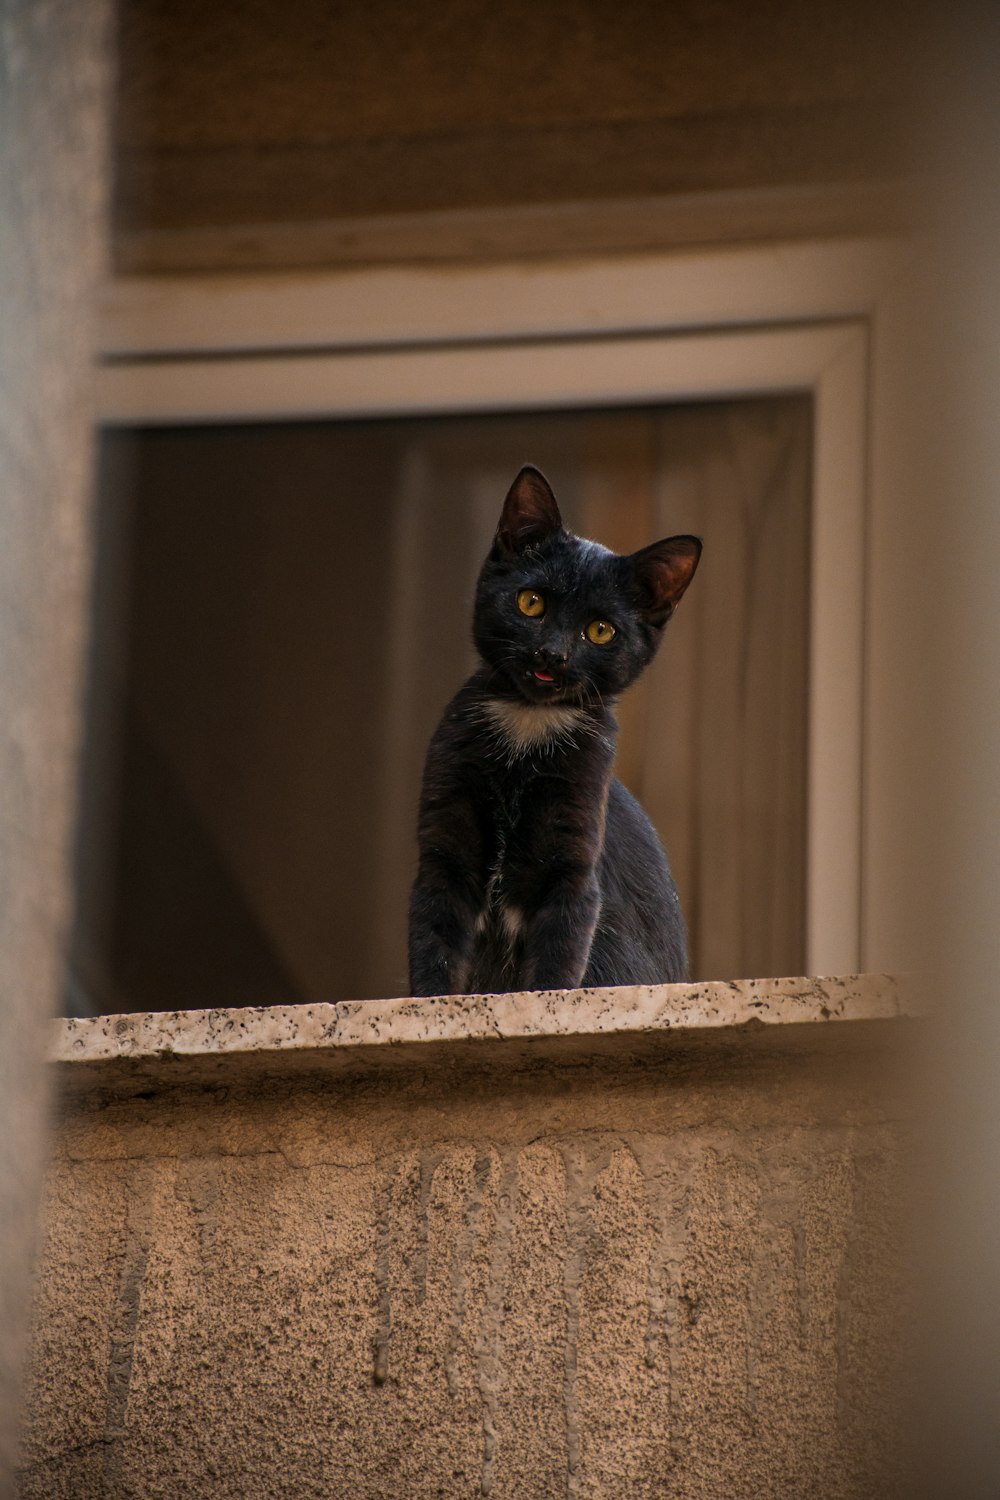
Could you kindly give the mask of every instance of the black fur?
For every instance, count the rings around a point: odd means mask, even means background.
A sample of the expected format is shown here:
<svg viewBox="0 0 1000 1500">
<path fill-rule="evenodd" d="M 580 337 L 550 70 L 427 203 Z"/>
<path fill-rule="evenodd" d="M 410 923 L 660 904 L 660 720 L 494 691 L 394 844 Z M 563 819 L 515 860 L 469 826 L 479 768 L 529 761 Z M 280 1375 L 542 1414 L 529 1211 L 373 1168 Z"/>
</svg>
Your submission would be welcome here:
<svg viewBox="0 0 1000 1500">
<path fill-rule="evenodd" d="M 662 848 L 644 811 L 612 774 L 617 730 L 613 703 L 652 659 L 671 613 L 697 569 L 702 543 L 692 536 L 672 537 L 625 557 L 567 532 L 548 482 L 531 466 L 522 469 L 506 498 L 494 544 L 479 577 L 474 612 L 474 637 L 482 664 L 449 705 L 428 749 L 418 827 L 420 858 L 410 909 L 410 988 L 414 995 L 672 982 L 687 977 L 686 932 L 675 887 Z M 593 621 L 608 621 L 617 632 L 608 644 L 593 644 L 585 632 Z M 544 614 L 528 617 L 518 606 L 518 594 L 533 590 L 544 603 Z"/>
</svg>

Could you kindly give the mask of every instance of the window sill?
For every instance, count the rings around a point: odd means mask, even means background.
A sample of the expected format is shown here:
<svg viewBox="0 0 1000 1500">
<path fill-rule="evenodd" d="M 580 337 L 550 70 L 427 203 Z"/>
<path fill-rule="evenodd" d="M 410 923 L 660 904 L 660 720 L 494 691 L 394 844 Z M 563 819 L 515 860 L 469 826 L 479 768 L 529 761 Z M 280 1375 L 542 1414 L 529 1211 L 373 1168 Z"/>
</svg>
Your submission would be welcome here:
<svg viewBox="0 0 1000 1500">
<path fill-rule="evenodd" d="M 886 1035 L 886 1025 L 913 1013 L 897 980 L 884 974 L 817 978 L 762 979 L 666 986 L 382 1000 L 108 1016 L 57 1022 L 51 1056 L 71 1092 L 98 1086 L 131 1094 L 141 1088 L 230 1082 L 250 1078 L 323 1074 L 340 1078 L 378 1074 L 402 1067 L 452 1068 L 462 1065 L 522 1068 L 537 1061 L 583 1063 L 604 1058 L 655 1063 L 694 1049 L 743 1053 L 778 1047 L 809 1051 L 847 1046 L 850 1051 Z"/>
</svg>

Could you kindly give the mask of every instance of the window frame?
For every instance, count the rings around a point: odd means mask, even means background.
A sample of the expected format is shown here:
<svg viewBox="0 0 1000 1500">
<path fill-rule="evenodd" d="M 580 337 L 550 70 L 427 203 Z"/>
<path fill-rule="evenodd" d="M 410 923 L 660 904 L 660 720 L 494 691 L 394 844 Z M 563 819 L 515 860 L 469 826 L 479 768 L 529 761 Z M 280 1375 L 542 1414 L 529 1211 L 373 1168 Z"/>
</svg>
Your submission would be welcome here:
<svg viewBox="0 0 1000 1500">
<path fill-rule="evenodd" d="M 683 402 L 796 392 L 812 397 L 814 416 L 812 493 L 808 761 L 806 965 L 811 974 L 849 973 L 866 967 L 869 888 L 865 866 L 870 694 L 868 683 L 872 509 L 871 421 L 877 402 L 876 334 L 881 301 L 898 268 L 899 247 L 891 241 L 845 241 L 569 261 L 389 268 L 269 275 L 120 278 L 104 294 L 98 354 L 96 419 L 105 426 L 374 417 Z"/>
</svg>

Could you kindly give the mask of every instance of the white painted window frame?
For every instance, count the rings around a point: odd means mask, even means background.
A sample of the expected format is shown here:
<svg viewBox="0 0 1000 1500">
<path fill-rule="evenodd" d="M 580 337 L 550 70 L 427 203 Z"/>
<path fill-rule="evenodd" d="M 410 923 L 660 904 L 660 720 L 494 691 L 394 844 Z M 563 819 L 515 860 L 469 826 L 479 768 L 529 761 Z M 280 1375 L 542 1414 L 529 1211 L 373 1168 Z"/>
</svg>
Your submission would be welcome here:
<svg viewBox="0 0 1000 1500">
<path fill-rule="evenodd" d="M 117 281 L 104 298 L 97 394 L 100 423 L 132 425 L 306 419 L 671 402 L 790 391 L 811 394 L 815 413 L 813 485 L 807 858 L 807 968 L 813 974 L 850 972 L 865 967 L 864 815 L 868 545 L 873 500 L 868 460 L 876 365 L 871 356 L 880 300 L 897 273 L 900 247 L 889 242 L 845 241 L 560 262 Z"/>
</svg>

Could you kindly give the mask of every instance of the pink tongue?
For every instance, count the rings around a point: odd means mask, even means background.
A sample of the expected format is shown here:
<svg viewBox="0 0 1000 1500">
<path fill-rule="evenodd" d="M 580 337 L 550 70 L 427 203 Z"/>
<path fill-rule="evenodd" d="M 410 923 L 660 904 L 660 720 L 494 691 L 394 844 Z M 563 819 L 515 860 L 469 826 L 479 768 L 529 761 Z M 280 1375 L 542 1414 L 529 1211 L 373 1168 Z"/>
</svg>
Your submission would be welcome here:
<svg viewBox="0 0 1000 1500">
<path fill-rule="evenodd" d="M 550 682 L 554 681 L 554 677 L 551 673 L 536 669 L 534 672 L 536 679 L 543 682 Z"/>
</svg>

